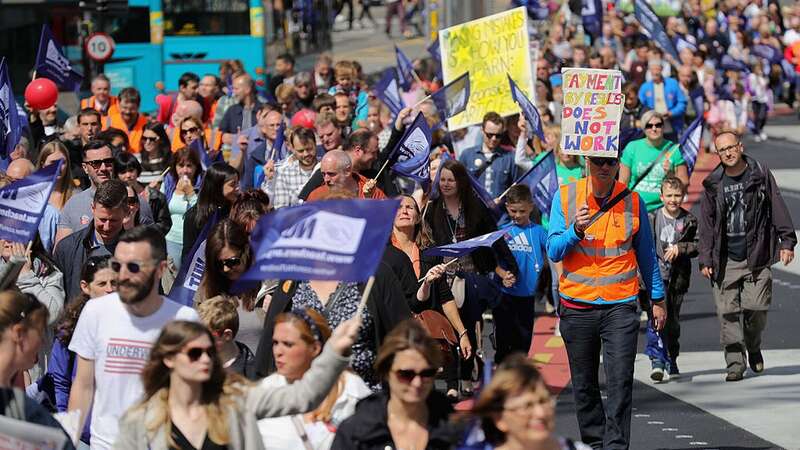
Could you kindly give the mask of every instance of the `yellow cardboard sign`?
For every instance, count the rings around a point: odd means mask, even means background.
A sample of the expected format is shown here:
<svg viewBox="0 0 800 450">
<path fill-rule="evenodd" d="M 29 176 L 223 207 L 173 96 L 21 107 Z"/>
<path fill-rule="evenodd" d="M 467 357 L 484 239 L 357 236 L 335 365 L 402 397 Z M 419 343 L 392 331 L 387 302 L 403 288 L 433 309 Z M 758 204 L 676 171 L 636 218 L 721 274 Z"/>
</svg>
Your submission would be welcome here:
<svg viewBox="0 0 800 450">
<path fill-rule="evenodd" d="M 480 123 L 487 112 L 493 111 L 503 116 L 514 114 L 520 111 L 519 106 L 512 100 L 507 74 L 528 94 L 533 93 L 533 77 L 531 67 L 526 7 L 520 7 L 514 9 L 450 27 L 440 32 L 440 49 L 442 57 L 442 67 L 445 84 L 451 82 L 466 72 L 470 74 L 470 97 L 465 111 L 449 119 L 448 123 L 449 129 L 453 130 Z"/>
</svg>

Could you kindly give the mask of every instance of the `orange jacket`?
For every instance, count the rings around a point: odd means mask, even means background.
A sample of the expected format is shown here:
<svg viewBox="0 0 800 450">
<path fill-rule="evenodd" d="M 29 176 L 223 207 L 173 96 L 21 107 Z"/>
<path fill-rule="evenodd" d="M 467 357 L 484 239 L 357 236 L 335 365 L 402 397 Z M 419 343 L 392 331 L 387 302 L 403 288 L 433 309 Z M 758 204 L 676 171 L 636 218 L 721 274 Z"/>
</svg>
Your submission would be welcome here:
<svg viewBox="0 0 800 450">
<path fill-rule="evenodd" d="M 365 196 L 364 191 L 364 187 L 368 179 L 362 175 L 354 173 L 353 176 L 358 178 L 358 198 L 363 199 L 385 199 L 386 197 L 383 191 L 376 186 L 372 190 L 370 196 Z M 322 199 L 329 191 L 329 186 L 323 184 L 312 191 L 308 196 L 307 201 L 313 201 Z"/>
<path fill-rule="evenodd" d="M 111 127 L 120 129 L 128 135 L 129 143 L 129 151 L 132 153 L 139 153 L 144 128 L 147 123 L 147 119 L 141 114 L 139 114 L 133 127 L 129 129 L 124 120 L 123 120 L 119 111 L 113 111 L 104 122 L 104 129 Z"/>
<path fill-rule="evenodd" d="M 606 212 L 585 231 L 583 239 L 563 257 L 563 272 L 559 281 L 559 292 L 564 298 L 592 302 L 613 303 L 638 295 L 639 289 L 638 266 L 633 246 L 633 238 L 639 228 L 639 199 L 637 193 L 632 192 Z M 575 182 L 560 187 L 560 198 L 567 229 L 575 219 L 578 208 L 582 205 L 587 204 L 591 216 L 601 208 L 592 194 L 587 197 L 587 178 L 583 178 Z M 625 189 L 625 185 L 616 181 L 609 200 Z"/>
<path fill-rule="evenodd" d="M 101 110 L 95 107 L 95 96 L 91 96 L 80 101 L 80 109 L 93 108 L 100 112 L 101 116 L 101 123 L 103 126 L 103 130 L 108 128 L 107 118 L 110 114 L 114 113 L 118 113 L 119 103 L 118 98 L 114 96 L 109 96 L 108 106 L 106 110 Z"/>
<path fill-rule="evenodd" d="M 223 133 L 218 130 L 207 127 L 204 130 L 205 141 L 209 144 L 208 149 L 219 150 L 222 144 L 222 135 Z M 171 127 L 166 131 L 171 142 L 171 150 L 173 153 L 185 146 L 185 145 L 179 133 L 177 133 L 177 128 Z"/>
</svg>

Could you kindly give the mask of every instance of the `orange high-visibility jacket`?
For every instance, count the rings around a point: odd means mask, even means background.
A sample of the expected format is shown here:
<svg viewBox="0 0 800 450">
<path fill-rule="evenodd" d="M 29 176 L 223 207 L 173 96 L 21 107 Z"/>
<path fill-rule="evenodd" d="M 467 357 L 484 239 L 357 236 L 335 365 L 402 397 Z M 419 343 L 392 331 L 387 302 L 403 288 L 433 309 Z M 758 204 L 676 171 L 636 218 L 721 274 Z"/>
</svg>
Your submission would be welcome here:
<svg viewBox="0 0 800 450">
<path fill-rule="evenodd" d="M 107 119 L 110 114 L 114 113 L 118 113 L 118 98 L 115 96 L 109 96 L 108 106 L 106 111 L 101 111 L 98 109 L 101 115 L 101 125 L 104 129 L 108 129 L 108 124 Z M 88 108 L 92 108 L 97 109 L 95 106 L 95 96 L 90 96 L 90 97 L 82 99 L 80 103 L 80 108 L 83 109 Z"/>
<path fill-rule="evenodd" d="M 129 149 L 130 153 L 139 153 L 140 149 L 141 139 L 147 120 L 142 114 L 139 114 L 137 119 L 133 127 L 129 129 L 118 110 L 110 114 L 104 122 L 108 126 L 104 126 L 104 129 L 111 127 L 117 128 L 125 132 L 128 136 L 130 149 Z"/>
<path fill-rule="evenodd" d="M 613 303 L 625 300 L 638 295 L 639 290 L 638 267 L 636 256 L 633 250 L 633 238 L 639 229 L 639 198 L 637 193 L 631 192 L 604 214 L 585 231 L 584 238 L 563 257 L 563 272 L 559 281 L 559 292 L 565 299 L 601 303 Z M 560 199 L 567 229 L 574 222 L 578 208 L 587 203 L 591 216 L 601 208 L 592 194 L 587 197 L 587 178 L 583 178 L 575 182 L 560 187 Z M 625 185 L 616 181 L 609 200 L 625 189 Z"/>
</svg>

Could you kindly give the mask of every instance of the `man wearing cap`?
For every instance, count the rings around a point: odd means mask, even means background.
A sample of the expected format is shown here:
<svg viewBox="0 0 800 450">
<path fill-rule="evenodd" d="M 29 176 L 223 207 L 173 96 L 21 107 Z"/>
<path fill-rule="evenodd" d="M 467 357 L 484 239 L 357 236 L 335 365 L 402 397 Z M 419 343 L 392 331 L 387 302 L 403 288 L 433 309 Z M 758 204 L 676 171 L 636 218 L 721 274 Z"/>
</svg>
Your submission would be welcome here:
<svg viewBox="0 0 800 450">
<path fill-rule="evenodd" d="M 640 270 L 650 295 L 655 329 L 661 330 L 665 323 L 664 291 L 659 271 L 646 206 L 637 193 L 628 191 L 625 185 L 615 180 L 619 167 L 619 160 L 615 157 L 588 157 L 589 176 L 561 187 L 551 206 L 547 251 L 551 261 L 562 262 L 563 270 L 559 283 L 561 313 L 560 330 L 567 349 L 581 440 L 595 448 L 614 449 L 629 449 L 633 375 L 639 327 L 637 304 Z M 598 375 L 601 347 L 606 378 L 607 399 L 601 400 Z"/>
</svg>

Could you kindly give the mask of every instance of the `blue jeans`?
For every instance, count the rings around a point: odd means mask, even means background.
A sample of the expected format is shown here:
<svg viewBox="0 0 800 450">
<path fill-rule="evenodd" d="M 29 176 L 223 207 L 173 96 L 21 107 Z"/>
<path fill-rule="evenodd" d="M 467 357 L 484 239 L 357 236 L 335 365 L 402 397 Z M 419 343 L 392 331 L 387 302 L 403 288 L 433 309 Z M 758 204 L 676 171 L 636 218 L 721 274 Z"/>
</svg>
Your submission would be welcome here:
<svg viewBox="0 0 800 450">
<path fill-rule="evenodd" d="M 561 335 L 565 343 L 569 361 L 578 422 L 582 441 L 596 448 L 611 450 L 629 449 L 632 400 L 632 386 L 639 325 L 639 316 L 635 302 L 603 306 L 599 305 L 585 310 L 562 308 L 560 326 Z M 599 381 L 599 365 L 601 348 L 603 352 L 607 400 L 602 402 Z"/>
</svg>

